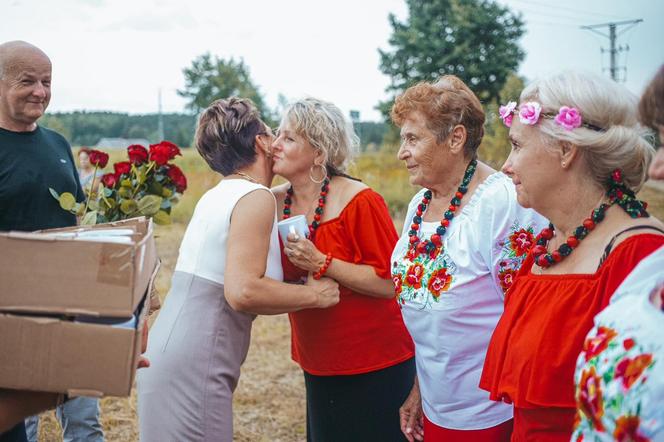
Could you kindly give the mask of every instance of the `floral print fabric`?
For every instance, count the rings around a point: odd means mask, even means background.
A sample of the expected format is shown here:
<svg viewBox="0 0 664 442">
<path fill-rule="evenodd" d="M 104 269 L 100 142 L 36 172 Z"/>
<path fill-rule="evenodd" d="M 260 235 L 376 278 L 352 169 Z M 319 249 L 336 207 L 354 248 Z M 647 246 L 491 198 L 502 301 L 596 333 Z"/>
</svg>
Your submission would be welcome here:
<svg viewBox="0 0 664 442">
<path fill-rule="evenodd" d="M 595 318 L 595 326 L 587 336 L 583 350 L 578 359 L 575 377 L 577 413 L 572 441 L 630 441 L 635 442 L 664 441 L 664 324 L 664 314 L 651 303 L 651 299 L 664 291 L 664 277 L 661 270 L 664 266 L 664 251 L 662 251 L 659 266 L 659 273 L 643 272 L 642 276 L 655 281 L 657 276 L 663 280 L 645 293 L 619 293 L 630 288 L 629 278 L 616 292 L 616 300 Z M 641 267 L 637 267 L 633 274 L 638 272 Z"/>
</svg>

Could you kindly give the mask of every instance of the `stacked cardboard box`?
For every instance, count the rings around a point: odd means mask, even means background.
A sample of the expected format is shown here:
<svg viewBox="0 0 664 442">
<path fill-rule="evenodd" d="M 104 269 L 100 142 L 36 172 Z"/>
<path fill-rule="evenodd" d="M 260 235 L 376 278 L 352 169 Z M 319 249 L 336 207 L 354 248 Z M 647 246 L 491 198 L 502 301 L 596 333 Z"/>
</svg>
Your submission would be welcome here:
<svg viewBox="0 0 664 442">
<path fill-rule="evenodd" d="M 130 220 L 87 227 L 76 227 L 28 233 L 22 232 L 0 233 L 0 356 L 0 387 L 94 396 L 126 396 L 130 393 L 141 348 L 141 336 L 149 303 L 149 295 L 159 266 L 151 219 L 135 218 Z"/>
</svg>

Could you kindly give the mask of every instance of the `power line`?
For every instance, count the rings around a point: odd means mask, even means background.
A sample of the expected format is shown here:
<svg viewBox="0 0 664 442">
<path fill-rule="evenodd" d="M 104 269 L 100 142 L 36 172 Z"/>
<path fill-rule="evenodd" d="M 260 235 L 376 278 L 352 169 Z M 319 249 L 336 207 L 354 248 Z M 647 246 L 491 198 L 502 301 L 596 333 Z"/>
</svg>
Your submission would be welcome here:
<svg viewBox="0 0 664 442">
<path fill-rule="evenodd" d="M 560 10 L 572 12 L 578 14 L 583 14 L 589 17 L 593 17 L 594 18 L 598 16 L 610 17 L 616 19 L 624 19 L 624 17 L 612 14 L 610 14 L 593 11 L 584 10 L 562 6 L 549 4 L 530 0 L 511 0 L 515 2 L 552 9 L 556 11 L 560 11 Z"/>
<path fill-rule="evenodd" d="M 626 80 L 627 69 L 626 65 L 618 66 L 617 61 L 618 54 L 623 52 L 627 53 L 630 49 L 628 44 L 624 46 L 616 45 L 617 36 L 632 28 L 643 21 L 643 19 L 636 19 L 634 20 L 626 20 L 618 22 L 614 22 L 592 25 L 581 26 L 581 29 L 589 30 L 594 33 L 608 38 L 610 42 L 610 48 L 607 50 L 601 47 L 601 53 L 607 52 L 609 53 L 610 65 L 609 69 L 611 77 L 615 81 L 620 81 L 618 77 L 618 72 L 622 70 L 623 74 L 622 81 Z M 604 27 L 608 27 L 608 35 L 596 30 L 600 28 Z M 616 33 L 618 26 L 628 26 L 620 34 Z"/>
</svg>

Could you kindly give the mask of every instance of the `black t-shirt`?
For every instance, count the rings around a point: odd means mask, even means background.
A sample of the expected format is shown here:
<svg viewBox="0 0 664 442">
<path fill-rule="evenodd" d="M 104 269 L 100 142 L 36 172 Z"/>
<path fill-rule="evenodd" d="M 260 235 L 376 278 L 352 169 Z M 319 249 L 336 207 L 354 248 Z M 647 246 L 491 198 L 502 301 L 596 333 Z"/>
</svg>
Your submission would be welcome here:
<svg viewBox="0 0 664 442">
<path fill-rule="evenodd" d="M 84 194 L 82 190 L 69 143 L 59 134 L 51 130 L 39 126 L 33 132 L 13 132 L 0 128 L 0 231 L 19 230 L 24 231 L 71 226 L 76 224 L 76 216 L 63 209 L 49 191 L 51 187 L 60 194 L 64 192 L 71 192 L 79 202 L 85 199 Z"/>
</svg>

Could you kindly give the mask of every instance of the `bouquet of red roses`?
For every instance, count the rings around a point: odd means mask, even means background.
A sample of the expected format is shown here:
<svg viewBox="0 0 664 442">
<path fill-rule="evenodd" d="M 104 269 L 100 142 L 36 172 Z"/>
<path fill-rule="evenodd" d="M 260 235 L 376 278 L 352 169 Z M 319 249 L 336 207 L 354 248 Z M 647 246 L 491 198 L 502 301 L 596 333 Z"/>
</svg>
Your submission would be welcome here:
<svg viewBox="0 0 664 442">
<path fill-rule="evenodd" d="M 80 224 L 94 224 L 114 221 L 139 216 L 152 217 L 157 224 L 169 224 L 172 206 L 178 202 L 180 195 L 187 189 L 187 180 L 180 168 L 171 162 L 177 155 L 181 155 L 180 150 L 176 145 L 168 141 L 163 141 L 150 146 L 148 151 L 143 145 L 132 145 L 127 148 L 128 161 L 115 162 L 112 173 L 107 173 L 100 178 L 102 184 L 97 191 L 91 191 L 85 203 L 77 203 L 73 194 L 66 192 L 59 195 L 55 190 L 50 189 L 51 193 L 59 202 L 62 208 L 83 218 Z M 106 167 L 109 157 L 106 153 L 93 149 L 89 155 L 91 164 L 95 166 L 95 174 L 98 169 Z M 95 189 L 94 174 L 91 189 Z"/>
</svg>

